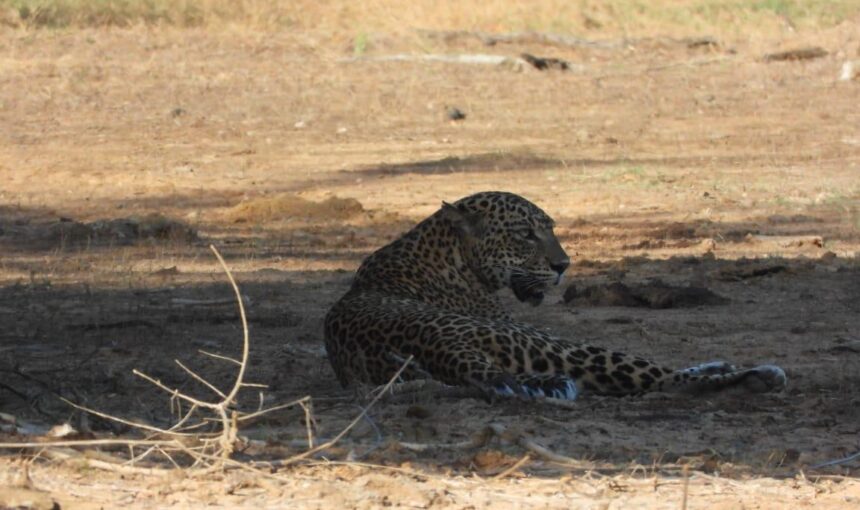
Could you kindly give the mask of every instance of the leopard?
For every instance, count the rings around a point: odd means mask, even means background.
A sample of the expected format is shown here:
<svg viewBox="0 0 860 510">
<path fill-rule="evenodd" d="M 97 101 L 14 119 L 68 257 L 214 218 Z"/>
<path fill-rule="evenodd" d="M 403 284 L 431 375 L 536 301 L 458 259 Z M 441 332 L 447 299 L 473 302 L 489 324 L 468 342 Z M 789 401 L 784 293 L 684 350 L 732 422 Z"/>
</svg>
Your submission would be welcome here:
<svg viewBox="0 0 860 510">
<path fill-rule="evenodd" d="M 565 338 L 514 319 L 499 295 L 503 289 L 510 289 L 517 300 L 537 307 L 552 288 L 560 283 L 571 262 L 555 233 L 555 220 L 528 199 L 510 192 L 489 191 L 472 194 L 452 203 L 443 202 L 441 208 L 392 242 L 373 252 L 362 262 L 345 294 L 332 306 L 324 318 L 324 339 L 327 356 L 342 387 L 364 384 L 381 385 L 393 380 L 431 379 L 448 386 L 473 386 L 488 395 L 574 400 L 583 394 L 622 396 L 659 392 L 702 394 L 737 388 L 743 393 L 778 392 L 786 387 L 787 377 L 782 367 L 766 364 L 741 369 L 726 361 L 712 361 L 678 369 L 637 356 Z"/>
</svg>

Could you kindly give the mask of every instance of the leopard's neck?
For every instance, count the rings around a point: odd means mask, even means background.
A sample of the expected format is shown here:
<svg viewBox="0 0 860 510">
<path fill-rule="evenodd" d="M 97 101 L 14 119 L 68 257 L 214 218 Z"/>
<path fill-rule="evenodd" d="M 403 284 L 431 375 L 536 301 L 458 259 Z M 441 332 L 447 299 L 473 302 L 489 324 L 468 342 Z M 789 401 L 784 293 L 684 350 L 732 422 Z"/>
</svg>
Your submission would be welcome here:
<svg viewBox="0 0 860 510">
<path fill-rule="evenodd" d="M 353 284 L 353 290 L 376 290 L 421 301 L 437 307 L 460 313 L 494 317 L 507 316 L 499 302 L 494 289 L 488 287 L 468 262 L 463 243 L 448 222 L 435 215 L 421 222 L 401 238 L 376 251 L 365 260 L 359 269 Z"/>
</svg>

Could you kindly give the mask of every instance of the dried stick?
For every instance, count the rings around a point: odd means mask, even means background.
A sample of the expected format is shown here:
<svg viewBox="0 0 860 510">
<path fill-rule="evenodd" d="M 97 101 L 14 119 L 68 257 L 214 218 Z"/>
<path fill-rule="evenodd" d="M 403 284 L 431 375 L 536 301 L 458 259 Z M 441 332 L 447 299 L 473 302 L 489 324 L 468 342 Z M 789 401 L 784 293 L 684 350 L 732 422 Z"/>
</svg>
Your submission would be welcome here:
<svg viewBox="0 0 860 510">
<path fill-rule="evenodd" d="M 231 304 L 234 300 L 231 298 L 221 298 L 202 300 L 187 298 L 174 298 L 170 300 L 172 304 L 182 306 L 203 306 L 218 305 Z M 250 299 L 243 295 L 239 300 L 251 304 Z"/>
<path fill-rule="evenodd" d="M 103 413 L 70 401 L 61 397 L 62 401 L 75 408 L 102 418 L 143 430 L 157 434 L 162 434 L 170 436 L 185 437 L 199 438 L 201 434 L 187 434 L 175 431 L 177 425 L 181 425 L 191 414 L 185 416 L 179 423 L 170 429 L 165 429 L 124 419 Z"/>
<path fill-rule="evenodd" d="M 4 449 L 25 448 L 73 447 L 76 446 L 115 446 L 119 445 L 126 446 L 130 445 L 137 446 L 169 446 L 174 445 L 178 447 L 184 446 L 180 442 L 176 441 L 154 440 L 105 439 L 94 439 L 90 440 L 47 441 L 42 442 L 0 443 L 0 448 Z"/>
<path fill-rule="evenodd" d="M 468 449 L 477 448 L 485 445 L 495 432 L 487 426 L 473 435 L 469 440 L 456 443 L 451 443 L 447 444 L 443 443 L 423 443 L 397 442 L 398 445 L 408 450 L 420 452 L 436 449 Z"/>
<path fill-rule="evenodd" d="M 208 352 L 203 350 L 198 350 L 199 353 L 213 358 L 222 360 L 230 362 L 235 364 L 241 366 L 241 362 L 233 358 L 213 353 Z"/>
<path fill-rule="evenodd" d="M 623 48 L 628 44 L 627 40 L 612 41 L 604 40 L 600 41 L 584 39 L 560 34 L 535 32 L 492 33 L 460 30 L 452 31 L 424 30 L 419 29 L 418 33 L 427 37 L 448 40 L 459 38 L 475 38 L 490 46 L 500 43 L 512 43 L 543 44 L 575 48 L 584 47 L 607 49 Z"/>
<path fill-rule="evenodd" d="M 689 479 L 690 481 L 689 472 L 689 465 L 685 464 L 683 468 L 683 484 L 682 495 L 681 510 L 687 510 L 688 501 L 689 485 Z"/>
<path fill-rule="evenodd" d="M 174 360 L 177 365 L 196 380 L 200 382 L 206 386 L 222 398 L 226 398 L 226 395 L 217 388 L 202 377 L 186 366 L 178 360 Z"/>
<path fill-rule="evenodd" d="M 238 417 L 238 421 L 242 422 L 255 419 L 268 413 L 296 406 L 303 406 L 311 401 L 311 396 L 306 396 L 302 398 L 289 403 L 275 406 L 251 413 L 242 415 Z"/>
<path fill-rule="evenodd" d="M 177 359 L 178 364 L 196 379 L 215 391 L 222 396 L 222 400 L 216 403 L 200 400 L 185 394 L 176 389 L 170 388 L 143 372 L 134 369 L 133 373 L 172 395 L 197 407 L 211 410 L 220 418 L 222 429 L 217 441 L 220 448 L 220 456 L 224 459 L 228 458 L 233 451 L 233 446 L 237 437 L 236 418 L 235 412 L 228 416 L 227 410 L 234 401 L 238 393 L 244 385 L 244 376 L 246 371 L 249 354 L 249 332 L 243 298 L 237 284 L 219 251 L 214 246 L 210 245 L 211 250 L 218 260 L 228 279 L 234 291 L 240 314 L 243 332 L 242 354 L 237 375 L 231 390 L 225 395 L 213 385 L 184 366 Z"/>
<path fill-rule="evenodd" d="M 264 475 L 260 470 L 230 458 L 238 438 L 239 423 L 254 419 L 277 410 L 298 405 L 305 409 L 305 419 L 308 430 L 308 453 L 289 460 L 293 462 L 331 447 L 347 434 L 367 413 L 367 408 L 336 437 L 324 444 L 315 447 L 312 426 L 314 422 L 310 396 L 286 404 L 263 409 L 249 414 L 240 413 L 232 409 L 240 390 L 247 387 L 266 387 L 262 384 L 244 382 L 248 366 L 250 345 L 244 298 L 223 258 L 214 246 L 210 246 L 232 286 L 239 309 L 243 332 L 242 356 L 238 359 L 202 351 L 202 354 L 236 364 L 239 368 L 231 389 L 224 392 L 176 359 L 177 365 L 189 375 L 221 397 L 220 401 L 212 402 L 195 398 L 179 391 L 138 370 L 133 370 L 135 374 L 171 395 L 171 408 L 180 419 L 168 429 L 119 418 L 63 399 L 66 403 L 79 410 L 141 430 L 151 436 L 145 439 L 107 439 L 14 443 L 0 443 L 0 448 L 20 449 L 29 448 L 48 449 L 50 457 L 64 459 L 76 459 L 92 467 L 125 473 L 144 474 L 163 474 L 168 471 L 158 468 L 144 468 L 133 465 L 155 452 L 161 454 L 176 468 L 182 468 L 173 455 L 180 453 L 193 459 L 192 468 L 202 467 L 206 469 L 195 471 L 195 475 L 206 474 L 217 469 L 238 468 Z M 88 458 L 66 447 L 84 447 L 88 446 L 126 446 L 129 450 L 129 460 L 114 462 Z M 220 424 L 220 431 L 212 433 L 188 432 L 208 425 L 213 422 Z M 200 417 L 199 423 L 188 422 L 202 410 L 212 412 L 216 418 Z M 406 366 L 404 365 L 379 395 L 384 394 Z M 135 446 L 146 447 L 144 452 L 135 456 Z M 183 413 L 182 401 L 190 405 Z M 371 406 L 377 402 L 378 398 L 371 402 Z"/>
<path fill-rule="evenodd" d="M 860 452 L 858 452 L 843 458 L 829 461 L 814 465 L 808 469 L 817 469 L 830 466 L 844 464 L 852 461 L 856 459 L 860 458 Z"/>
<path fill-rule="evenodd" d="M 535 442 L 534 440 L 522 433 L 509 431 L 503 426 L 499 424 L 491 424 L 487 427 L 500 438 L 507 439 L 532 452 L 545 460 L 569 466 L 582 467 L 588 467 L 588 463 L 566 456 L 551 451 L 545 447 Z"/>
<path fill-rule="evenodd" d="M 373 399 L 340 433 L 330 440 L 318 446 L 280 462 L 279 465 L 289 465 L 304 459 L 321 451 L 327 450 L 335 445 L 344 437 L 367 415 L 369 411 L 386 393 L 392 386 L 413 359 L 411 355 L 406 361 L 383 387 L 382 389 Z"/>
<path fill-rule="evenodd" d="M 125 474 L 168 476 L 171 470 L 156 468 L 150 468 L 138 467 L 113 463 L 102 460 L 94 459 L 85 457 L 75 450 L 51 448 L 41 452 L 45 457 L 56 460 L 75 460 L 84 464 L 89 467 L 97 468 L 108 471 L 112 471 Z"/>
<path fill-rule="evenodd" d="M 301 401 L 300 405 L 304 411 L 305 415 L 305 422 L 307 437 L 308 448 L 311 449 L 314 447 L 314 443 L 313 428 L 314 423 L 312 407 L 312 403 L 309 401 L 306 403 Z"/>
<path fill-rule="evenodd" d="M 509 475 L 514 472 L 528 462 L 530 458 L 529 454 L 525 454 L 525 455 L 511 466 L 500 473 L 496 475 L 491 479 L 495 481 L 503 479 Z"/>
</svg>

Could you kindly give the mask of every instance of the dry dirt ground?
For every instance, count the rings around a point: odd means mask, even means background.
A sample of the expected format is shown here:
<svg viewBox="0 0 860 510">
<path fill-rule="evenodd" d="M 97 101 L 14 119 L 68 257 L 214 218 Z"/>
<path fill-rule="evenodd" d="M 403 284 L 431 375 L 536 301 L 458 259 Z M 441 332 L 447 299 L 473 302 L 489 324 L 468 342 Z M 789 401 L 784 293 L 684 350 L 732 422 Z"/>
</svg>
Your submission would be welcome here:
<svg viewBox="0 0 860 510">
<path fill-rule="evenodd" d="M 641 354 L 674 366 L 722 358 L 739 364 L 774 363 L 784 367 L 790 380 L 785 393 L 751 396 L 726 394 L 698 398 L 664 395 L 618 399 L 584 396 L 570 409 L 545 404 L 430 397 L 379 403 L 346 439 L 313 462 L 277 472 L 278 480 L 238 471 L 206 477 L 125 475 L 42 458 L 29 467 L 32 484 L 68 508 L 227 506 L 244 507 L 663 508 L 740 508 L 858 508 L 860 460 L 815 467 L 860 451 L 860 80 L 836 81 L 843 61 L 860 57 L 858 23 L 845 23 L 823 33 L 788 35 L 755 44 L 741 40 L 702 44 L 659 38 L 633 40 L 614 48 L 482 43 L 471 38 L 377 37 L 356 61 L 354 49 L 300 34 L 150 29 L 3 32 L 0 55 L 0 398 L 4 442 L 33 439 L 22 432 L 67 421 L 87 435 L 137 437 L 129 428 L 72 411 L 57 395 L 118 416 L 166 426 L 173 418 L 168 396 L 130 373 L 134 367 L 199 396 L 207 392 L 172 363 L 178 358 L 224 388 L 232 381 L 232 365 L 196 354 L 201 349 L 236 356 L 242 333 L 230 288 L 207 245 L 220 247 L 248 299 L 252 340 L 250 380 L 268 385 L 266 403 L 313 396 L 317 438 L 332 438 L 369 403 L 363 393 L 340 389 L 324 355 L 321 322 L 363 257 L 448 201 L 482 189 L 505 189 L 530 197 L 557 220 L 559 237 L 574 260 L 566 283 L 539 308 L 527 308 L 506 296 L 517 317 L 568 338 Z M 706 287 L 729 302 L 654 309 L 561 300 L 566 287 L 657 282 Z M 243 431 L 258 442 L 242 458 L 283 458 L 301 452 L 306 432 L 302 410 L 291 408 Z M 490 53 L 515 57 L 523 52 L 568 60 L 570 71 L 432 62 L 377 62 L 368 57 L 405 53 Z M 533 456 L 501 479 L 493 479 L 528 452 L 499 437 L 475 448 L 445 446 L 468 440 L 492 422 L 520 432 L 553 451 L 582 461 L 565 466 Z M 822 46 L 829 54 L 813 60 L 766 62 L 763 54 L 808 45 Z M 7 484 L 20 469 L 20 452 L 8 449 L 0 464 Z M 258 405 L 257 390 L 241 393 L 244 409 Z M 448 105 L 466 112 L 466 120 L 447 120 Z M 403 446 L 411 442 L 438 446 L 421 452 Z M 224 304 L 196 305 L 185 300 L 222 299 Z"/>
</svg>

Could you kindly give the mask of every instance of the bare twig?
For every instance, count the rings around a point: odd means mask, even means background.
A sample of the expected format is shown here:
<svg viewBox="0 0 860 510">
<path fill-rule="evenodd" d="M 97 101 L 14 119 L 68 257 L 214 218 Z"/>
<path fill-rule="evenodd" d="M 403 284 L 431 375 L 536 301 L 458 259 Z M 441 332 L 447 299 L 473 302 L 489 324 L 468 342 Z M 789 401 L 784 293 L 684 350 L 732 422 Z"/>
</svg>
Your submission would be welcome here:
<svg viewBox="0 0 860 510">
<path fill-rule="evenodd" d="M 46 441 L 40 442 L 0 443 L 0 448 L 4 449 L 27 448 L 71 447 L 80 446 L 125 446 L 129 445 L 142 446 L 175 445 L 178 447 L 183 445 L 177 441 L 153 440 L 111 439 L 93 439 L 91 440 Z"/>
<path fill-rule="evenodd" d="M 502 55 L 480 54 L 393 54 L 389 55 L 367 56 L 350 57 L 339 60 L 346 63 L 357 62 L 432 62 L 454 64 L 493 65 L 511 64 L 512 65 L 528 65 L 525 61 L 518 57 L 510 57 Z"/>
<path fill-rule="evenodd" d="M 171 304 L 182 306 L 204 306 L 219 305 L 232 304 L 235 300 L 232 298 L 219 298 L 203 300 L 187 298 L 171 298 Z M 250 299 L 246 296 L 241 296 L 239 301 L 250 305 L 251 303 Z M 216 251 L 216 256 L 220 257 Z"/>
<path fill-rule="evenodd" d="M 496 480 L 500 480 L 506 477 L 514 472 L 531 460 L 529 454 L 525 454 L 525 455 L 511 466 L 500 473 L 496 475 L 491 479 Z"/>
<path fill-rule="evenodd" d="M 490 424 L 488 427 L 498 436 L 502 438 L 507 439 L 534 453 L 543 459 L 560 464 L 582 468 L 587 467 L 589 463 L 582 461 L 556 453 L 537 443 L 534 440 L 522 433 L 509 431 L 503 426 L 499 424 Z"/>
<path fill-rule="evenodd" d="M 683 468 L 683 484 L 682 495 L 681 510 L 687 510 L 688 501 L 689 483 L 689 465 L 685 464 Z"/>
<path fill-rule="evenodd" d="M 90 414 L 135 428 L 158 434 L 163 434 L 167 436 L 188 437 L 199 437 L 199 434 L 186 434 L 176 431 L 176 425 L 170 429 L 164 429 L 150 425 L 132 421 L 106 414 L 70 401 L 61 397 L 60 399 L 67 404 L 75 408 Z M 179 425 L 187 419 L 188 415 L 180 421 Z"/>
<path fill-rule="evenodd" d="M 355 425 L 365 417 L 369 411 L 387 392 L 412 360 L 413 356 L 410 355 L 406 362 L 402 365 L 370 403 L 338 434 L 332 439 L 318 446 L 307 451 L 284 460 L 279 464 L 284 465 L 289 465 L 304 459 L 321 451 L 331 448 L 350 432 Z"/>
<path fill-rule="evenodd" d="M 308 448 L 311 449 L 314 447 L 314 442 L 313 429 L 315 425 L 314 419 L 313 418 L 312 403 L 309 399 L 307 403 L 303 402 L 300 402 L 300 405 L 304 411 L 305 415 L 305 423 L 307 436 Z"/>
<path fill-rule="evenodd" d="M 193 378 L 206 386 L 220 397 L 220 401 L 212 402 L 190 396 L 138 370 L 132 372 L 169 394 L 171 398 L 171 410 L 178 420 L 169 429 L 120 418 L 65 400 L 69 405 L 84 412 L 126 425 L 147 434 L 145 439 L 104 439 L 15 443 L 0 443 L 0 448 L 17 449 L 36 449 L 49 452 L 52 458 L 80 461 L 91 467 L 124 473 L 145 474 L 164 474 L 170 470 L 135 465 L 157 453 L 162 456 L 176 469 L 191 467 L 194 476 L 201 476 L 217 470 L 240 469 L 253 472 L 266 477 L 284 479 L 258 469 L 252 464 L 235 460 L 230 457 L 239 441 L 238 434 L 240 425 L 277 410 L 298 406 L 304 408 L 307 431 L 307 451 L 275 463 L 265 463 L 270 467 L 294 464 L 331 448 L 348 435 L 361 420 L 369 419 L 369 412 L 380 400 L 389 395 L 392 387 L 413 360 L 411 355 L 353 420 L 334 437 L 321 443 L 314 435 L 315 422 L 311 397 L 307 396 L 283 405 L 263 408 L 263 399 L 257 412 L 243 413 L 235 410 L 237 396 L 242 388 L 264 386 L 244 381 L 249 359 L 249 333 L 243 300 L 236 282 L 218 251 L 211 245 L 233 288 L 239 309 L 243 332 L 242 356 L 238 359 L 200 351 L 206 355 L 231 362 L 239 367 L 230 391 L 222 391 L 202 376 L 177 360 L 178 366 Z M 127 460 L 104 454 L 100 458 L 91 458 L 90 450 L 82 454 L 71 447 L 126 446 L 129 451 Z M 214 432 L 196 432 L 201 428 L 214 424 L 220 427 Z M 142 453 L 136 454 L 135 447 L 142 447 Z M 181 406 L 182 402 L 189 403 L 187 407 Z"/>
<path fill-rule="evenodd" d="M 234 400 L 241 388 L 247 366 L 247 362 L 249 354 L 249 333 L 246 314 L 242 297 L 238 287 L 229 269 L 217 249 L 211 244 L 210 248 L 215 255 L 225 272 L 230 283 L 234 290 L 239 309 L 241 321 L 243 329 L 243 342 L 241 364 L 233 387 L 219 405 L 220 409 L 223 410 Z"/>
<path fill-rule="evenodd" d="M 419 34 L 432 38 L 440 38 L 448 41 L 459 38 L 475 38 L 490 46 L 500 43 L 529 44 L 544 44 L 558 46 L 579 48 L 584 47 L 604 49 L 614 49 L 623 48 L 628 44 L 626 40 L 608 41 L 602 41 L 590 40 L 559 34 L 535 32 L 491 33 L 461 30 L 449 31 L 427 30 L 418 30 Z"/>
<path fill-rule="evenodd" d="M 485 445 L 494 434 L 494 431 L 488 427 L 484 427 L 472 436 L 469 440 L 455 443 L 423 443 L 397 442 L 398 445 L 406 449 L 419 452 L 437 449 L 445 450 L 446 449 L 468 449 L 477 448 Z"/>
<path fill-rule="evenodd" d="M 203 350 L 198 350 L 198 352 L 204 355 L 209 356 L 213 358 L 222 360 L 227 361 L 233 363 L 237 365 L 241 365 L 240 361 L 233 358 L 213 353 L 208 352 Z"/>
<path fill-rule="evenodd" d="M 222 392 L 216 387 L 187 367 L 183 363 L 178 360 L 174 360 L 177 365 L 184 370 L 196 380 L 200 382 L 206 386 L 222 398 L 226 398 L 226 395 Z"/>
<path fill-rule="evenodd" d="M 284 404 L 271 407 L 252 413 L 242 415 L 238 417 L 238 421 L 241 422 L 252 420 L 259 417 L 272 412 L 297 406 L 301 406 L 311 401 L 311 397 L 305 396 L 306 397 Z"/>
<path fill-rule="evenodd" d="M 814 465 L 808 469 L 817 469 L 830 466 L 844 464 L 852 461 L 856 459 L 860 458 L 860 452 L 858 452 L 843 458 L 829 461 Z"/>
<path fill-rule="evenodd" d="M 126 474 L 166 476 L 170 475 L 170 470 L 158 468 L 139 467 L 127 465 L 116 464 L 102 460 L 84 457 L 80 452 L 66 448 L 49 448 L 40 453 L 46 457 L 56 460 L 72 460 L 77 461 L 89 467 Z"/>
</svg>

